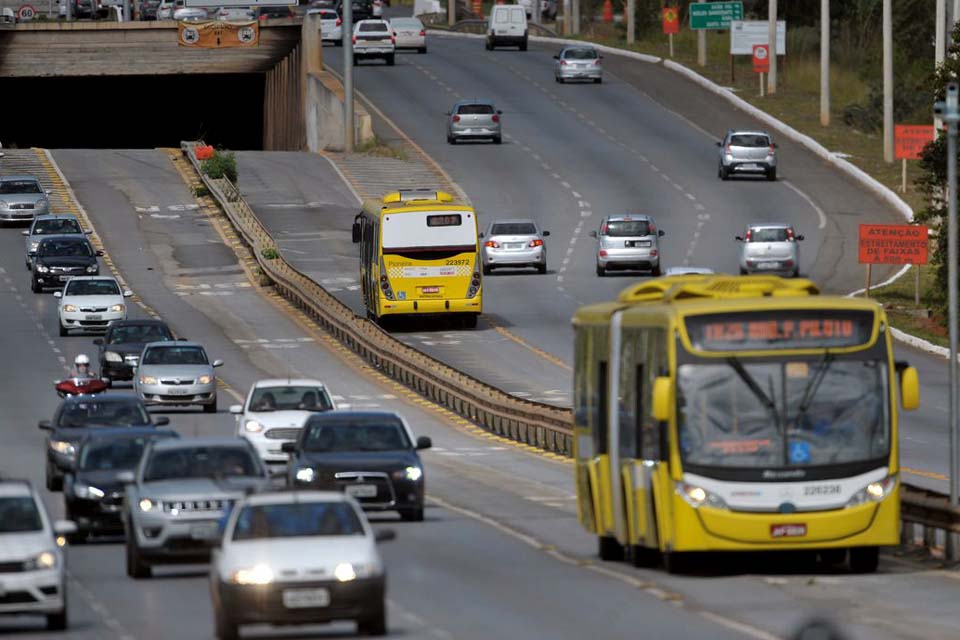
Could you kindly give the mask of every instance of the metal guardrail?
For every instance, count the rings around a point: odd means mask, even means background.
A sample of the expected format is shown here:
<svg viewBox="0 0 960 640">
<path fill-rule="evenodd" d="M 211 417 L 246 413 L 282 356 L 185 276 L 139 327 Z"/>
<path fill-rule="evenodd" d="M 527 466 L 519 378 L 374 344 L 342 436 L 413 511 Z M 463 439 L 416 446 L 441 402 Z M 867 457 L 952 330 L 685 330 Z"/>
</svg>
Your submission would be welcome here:
<svg viewBox="0 0 960 640">
<path fill-rule="evenodd" d="M 252 250 L 263 274 L 272 281 L 276 290 L 341 342 L 385 374 L 438 404 L 500 436 L 561 455 L 572 456 L 571 410 L 518 398 L 455 369 L 395 339 L 372 322 L 359 316 L 320 285 L 285 261 L 280 253 L 276 242 L 243 198 L 238 188 L 226 178 L 214 179 L 204 174 L 194 152 L 197 142 L 182 142 L 181 147 L 242 238 Z M 265 253 L 279 257 L 267 258 Z"/>
</svg>

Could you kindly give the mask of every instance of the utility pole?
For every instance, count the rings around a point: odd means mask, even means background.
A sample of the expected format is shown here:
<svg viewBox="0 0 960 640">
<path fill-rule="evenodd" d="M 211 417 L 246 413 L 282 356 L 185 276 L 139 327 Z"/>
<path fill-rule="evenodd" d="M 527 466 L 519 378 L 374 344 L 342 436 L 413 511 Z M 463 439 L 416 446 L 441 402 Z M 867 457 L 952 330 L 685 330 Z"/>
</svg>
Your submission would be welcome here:
<svg viewBox="0 0 960 640">
<path fill-rule="evenodd" d="M 581 0 L 572 0 L 573 9 L 572 22 L 571 26 L 573 35 L 578 35 L 580 32 L 580 18 Z"/>
<path fill-rule="evenodd" d="M 883 49 L 883 135 L 884 160 L 888 163 L 893 163 L 895 159 L 894 154 L 893 92 L 893 62 L 892 39 L 892 0 L 883 0 L 883 23 L 882 27 Z"/>
<path fill-rule="evenodd" d="M 777 12 L 777 0 L 769 0 L 768 23 L 769 67 L 767 78 L 767 92 L 770 96 L 776 94 L 777 88 Z"/>
<path fill-rule="evenodd" d="M 935 41 L 935 69 L 939 69 L 944 62 L 945 58 L 946 36 L 946 24 L 947 20 L 946 13 L 946 0 L 937 0 L 936 8 Z M 935 130 L 939 131 L 942 127 L 942 122 L 939 117 L 935 117 L 934 122 Z M 959 0 L 955 0 L 953 15 L 956 16 L 956 5 Z"/>
<path fill-rule="evenodd" d="M 447 6 L 448 22 L 448 26 L 453 26 L 456 21 L 456 0 L 448 0 Z"/>
<path fill-rule="evenodd" d="M 626 12 L 627 30 L 626 29 L 627 37 L 627 43 L 631 44 L 635 43 L 635 30 L 636 8 L 636 0 L 627 0 Z"/>
<path fill-rule="evenodd" d="M 344 152 L 349 153 L 354 152 L 355 142 L 354 101 L 353 83 L 354 78 L 353 61 L 353 26 L 352 1 L 343 2 L 342 29 L 342 39 L 344 66 L 343 76 L 344 90 Z"/>
<path fill-rule="evenodd" d="M 820 121 L 822 126 L 829 126 L 830 122 L 830 10 L 830 0 L 821 0 L 821 40 L 820 53 L 821 57 L 820 74 Z"/>
<path fill-rule="evenodd" d="M 697 31 L 698 61 L 698 66 L 705 67 L 707 64 L 706 37 L 706 29 L 701 29 Z"/>
</svg>

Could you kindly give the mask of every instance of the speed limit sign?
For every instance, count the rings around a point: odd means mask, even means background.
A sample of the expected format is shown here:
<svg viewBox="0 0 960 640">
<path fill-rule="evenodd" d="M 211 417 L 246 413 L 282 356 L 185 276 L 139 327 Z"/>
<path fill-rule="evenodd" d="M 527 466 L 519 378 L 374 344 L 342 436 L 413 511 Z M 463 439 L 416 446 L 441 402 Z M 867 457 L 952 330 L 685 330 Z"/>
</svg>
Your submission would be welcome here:
<svg viewBox="0 0 960 640">
<path fill-rule="evenodd" d="M 17 16 L 19 21 L 27 21 L 31 20 L 35 17 L 37 12 L 34 7 L 28 4 L 24 4 L 19 7 L 17 12 Z"/>
<path fill-rule="evenodd" d="M 768 73 L 770 65 L 769 54 L 769 45 L 765 44 L 753 45 L 753 71 L 759 73 Z"/>
</svg>

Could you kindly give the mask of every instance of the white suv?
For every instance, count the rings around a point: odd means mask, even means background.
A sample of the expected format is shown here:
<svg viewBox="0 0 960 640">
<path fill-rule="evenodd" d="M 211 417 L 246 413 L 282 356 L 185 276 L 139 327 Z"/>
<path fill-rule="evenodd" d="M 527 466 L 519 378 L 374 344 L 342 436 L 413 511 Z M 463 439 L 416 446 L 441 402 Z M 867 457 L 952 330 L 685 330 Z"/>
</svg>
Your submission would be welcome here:
<svg viewBox="0 0 960 640">
<path fill-rule="evenodd" d="M 270 465 L 287 463 L 289 455 L 281 451 L 282 443 L 296 441 L 305 422 L 312 413 L 334 410 L 338 408 L 322 381 L 307 379 L 267 379 L 256 382 L 251 388 L 243 405 L 232 405 L 229 410 L 237 416 L 237 435 L 251 442 L 264 463 Z"/>
<path fill-rule="evenodd" d="M 65 557 L 60 545 L 65 544 L 65 537 L 76 532 L 76 525 L 68 521 L 52 522 L 38 494 L 27 481 L 13 480 L 0 480 L 0 579 L 0 592 L 4 596 L 0 601 L 0 614 L 44 614 L 49 630 L 64 630 L 67 626 L 66 582 Z"/>
<path fill-rule="evenodd" d="M 110 323 L 116 320 L 125 320 L 127 316 L 127 308 L 125 298 L 133 296 L 132 292 L 121 289 L 116 279 L 109 276 L 78 276 L 69 279 L 62 292 L 58 291 L 53 295 L 60 300 L 58 305 L 60 336 L 66 336 L 71 329 L 86 330 L 106 330 Z"/>
</svg>

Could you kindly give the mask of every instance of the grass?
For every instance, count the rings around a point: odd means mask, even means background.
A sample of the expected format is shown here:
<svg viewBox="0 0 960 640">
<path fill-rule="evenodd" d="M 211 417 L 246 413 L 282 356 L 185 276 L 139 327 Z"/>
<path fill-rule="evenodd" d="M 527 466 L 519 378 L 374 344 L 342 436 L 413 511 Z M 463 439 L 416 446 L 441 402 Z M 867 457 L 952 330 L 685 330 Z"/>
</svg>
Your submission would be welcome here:
<svg viewBox="0 0 960 640">
<path fill-rule="evenodd" d="M 889 318 L 891 325 L 901 330 L 929 341 L 937 345 L 946 347 L 948 343 L 946 328 L 942 318 L 928 311 L 930 307 L 924 302 L 926 293 L 934 284 L 934 265 L 926 265 L 920 268 L 920 305 L 915 304 L 915 288 L 917 267 L 912 267 L 908 273 L 890 285 L 881 288 L 871 289 L 871 297 L 883 304 Z"/>
<path fill-rule="evenodd" d="M 394 148 L 375 136 L 374 138 L 363 144 L 356 147 L 356 152 L 381 157 L 393 158 L 400 160 L 408 160 L 407 156 L 402 150 Z"/>
</svg>

